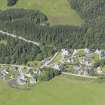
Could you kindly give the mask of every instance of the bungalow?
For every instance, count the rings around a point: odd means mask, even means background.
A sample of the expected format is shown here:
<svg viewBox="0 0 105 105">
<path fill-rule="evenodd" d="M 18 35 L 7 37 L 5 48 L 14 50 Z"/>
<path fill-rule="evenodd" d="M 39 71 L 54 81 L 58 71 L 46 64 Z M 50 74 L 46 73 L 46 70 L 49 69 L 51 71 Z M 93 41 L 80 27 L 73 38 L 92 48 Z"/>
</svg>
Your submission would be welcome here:
<svg viewBox="0 0 105 105">
<path fill-rule="evenodd" d="M 94 53 L 96 51 L 93 49 L 85 48 L 84 51 L 85 54 Z"/>
<path fill-rule="evenodd" d="M 33 85 L 37 83 L 36 77 L 35 79 L 33 76 L 30 78 L 30 84 L 34 84 Z"/>
<path fill-rule="evenodd" d="M 26 84 L 26 80 L 25 75 L 24 73 L 20 73 L 20 74 L 17 78 L 17 83 L 20 85 L 25 85 Z"/>
<path fill-rule="evenodd" d="M 58 64 L 54 64 L 53 69 L 59 70 L 60 71 L 61 70 L 59 65 Z"/>
<path fill-rule="evenodd" d="M 36 79 L 33 75 L 29 74 L 25 74 L 26 77 L 29 78 L 29 83 L 32 84 L 36 84 L 37 80 Z M 27 80 L 26 79 L 26 81 L 27 81 Z"/>
<path fill-rule="evenodd" d="M 80 74 L 81 66 L 79 65 L 75 65 L 74 68 L 74 73 L 81 75 Z"/>
<path fill-rule="evenodd" d="M 101 55 L 101 50 L 97 49 L 96 49 L 95 53 L 99 55 L 100 57 Z"/>
<path fill-rule="evenodd" d="M 62 49 L 61 52 L 62 56 L 68 56 L 69 54 L 69 53 L 68 49 Z"/>
<path fill-rule="evenodd" d="M 102 59 L 105 58 L 105 51 L 103 49 L 101 52 L 101 57 Z"/>
<path fill-rule="evenodd" d="M 70 57 L 67 61 L 68 63 L 73 64 L 77 63 L 78 59 L 76 56 L 74 56 Z"/>
<path fill-rule="evenodd" d="M 48 66 L 49 60 L 49 58 L 45 58 L 42 62 L 44 66 Z"/>
<path fill-rule="evenodd" d="M 9 73 L 6 68 L 3 68 L 0 72 L 0 74 L 3 79 L 4 81 L 6 77 Z"/>
<path fill-rule="evenodd" d="M 76 48 L 73 52 L 73 57 L 77 52 Z"/>
<path fill-rule="evenodd" d="M 105 51 L 103 50 L 96 49 L 95 53 L 99 55 L 100 59 L 101 59 L 105 58 Z"/>
<path fill-rule="evenodd" d="M 97 67 L 96 72 L 96 73 L 100 75 L 103 74 L 103 73 L 100 67 Z"/>
</svg>

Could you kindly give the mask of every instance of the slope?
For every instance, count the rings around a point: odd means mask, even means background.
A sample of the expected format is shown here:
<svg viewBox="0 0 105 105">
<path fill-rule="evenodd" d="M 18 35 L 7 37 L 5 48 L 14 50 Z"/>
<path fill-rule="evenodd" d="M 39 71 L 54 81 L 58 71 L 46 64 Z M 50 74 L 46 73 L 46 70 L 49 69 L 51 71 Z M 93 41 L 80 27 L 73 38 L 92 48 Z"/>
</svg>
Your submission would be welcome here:
<svg viewBox="0 0 105 105">
<path fill-rule="evenodd" d="M 49 20 L 49 21 L 51 24 L 52 25 L 62 25 L 60 24 L 67 25 L 76 25 L 80 26 L 83 22 L 83 21 L 80 17 L 76 11 L 71 8 L 67 0 L 20 0 L 18 1 L 16 6 L 11 7 L 7 7 L 7 3 L 6 0 L 0 0 L 0 9 L 2 10 L 10 8 L 23 8 L 32 9 L 36 9 L 40 10 L 48 16 Z"/>
<path fill-rule="evenodd" d="M 7 86 L 7 84 L 1 81 L 0 80 L 0 84 L 2 84 L 0 87 L 0 105 L 35 105 L 70 105 L 104 105 L 105 103 L 105 98 L 104 100 L 105 94 L 105 84 L 103 83 L 98 83 L 94 81 L 90 80 L 85 80 L 85 81 L 74 79 L 70 79 L 67 77 L 66 77 L 61 76 L 56 78 L 51 81 L 47 82 L 43 82 L 37 85 L 36 87 L 29 91 L 25 91 L 17 90 L 11 88 Z"/>
</svg>

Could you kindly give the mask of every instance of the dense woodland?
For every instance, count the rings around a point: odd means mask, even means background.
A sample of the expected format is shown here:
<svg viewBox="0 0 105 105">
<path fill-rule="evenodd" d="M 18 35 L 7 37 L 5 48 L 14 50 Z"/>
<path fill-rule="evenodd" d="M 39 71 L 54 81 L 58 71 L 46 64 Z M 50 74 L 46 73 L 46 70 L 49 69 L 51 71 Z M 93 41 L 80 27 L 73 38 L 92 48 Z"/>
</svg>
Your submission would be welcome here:
<svg viewBox="0 0 105 105">
<path fill-rule="evenodd" d="M 26 44 L 28 45 L 27 46 L 31 46 L 29 51 L 30 53 L 32 52 L 35 51 L 37 54 L 33 54 L 34 57 L 29 57 L 30 59 L 28 60 L 33 60 L 38 53 L 41 51 L 42 51 L 40 57 L 42 56 L 42 52 L 44 52 L 43 56 L 46 56 L 52 54 L 53 50 L 58 49 L 56 50 L 63 48 L 87 48 L 85 47 L 92 48 L 99 48 L 104 49 L 105 47 L 105 37 L 104 33 L 105 33 L 104 29 L 105 25 L 105 11 L 104 13 L 105 7 L 105 1 L 103 0 L 68 0 L 70 3 L 73 9 L 75 9 L 81 17 L 85 22 L 81 27 L 77 26 L 50 26 L 49 22 L 48 24 L 48 19 L 46 15 L 39 11 L 30 10 L 24 9 L 11 9 L 3 11 L 0 12 L 0 29 L 8 32 L 13 33 L 17 35 L 22 36 L 28 39 L 41 43 L 40 50 L 39 52 L 35 50 L 32 51 L 31 48 L 33 49 L 35 48 L 31 45 Z M 8 58 L 10 56 L 7 54 L 11 52 L 11 48 L 12 49 L 13 49 L 15 45 L 14 44 L 15 42 L 12 38 L 11 41 L 12 44 L 9 44 L 8 43 L 8 47 L 10 50 L 6 51 L 1 45 L 0 48 L 0 54 L 3 50 L 8 56 L 6 57 L 4 54 L 3 58 Z M 20 57 L 22 53 L 20 52 L 11 60 L 13 61 L 9 60 L 13 63 L 16 63 L 16 57 L 20 58 Z M 24 47 L 24 42 L 22 42 L 18 41 L 17 43 L 19 42 L 20 48 L 19 49 L 22 47 L 27 49 L 25 45 Z M 24 56 L 23 59 L 25 59 L 24 62 L 20 61 L 17 63 L 25 63 L 27 62 L 27 58 L 26 60 Z M 26 53 L 23 55 L 30 55 L 29 53 L 25 52 L 24 53 Z M 9 38 L 6 37 L 8 41 L 7 42 L 9 43 Z M 2 53 L 0 56 L 2 57 L 3 52 Z M 15 50 L 17 51 L 16 53 L 19 51 Z M 45 53 L 48 52 L 48 54 Z M 5 62 L 6 61 L 2 62 L 5 63 Z M 2 36 L 1 39 L 2 41 Z M 1 62 L 4 60 L 0 61 Z M 15 58 L 15 62 L 14 60 Z"/>
<path fill-rule="evenodd" d="M 0 35 L 0 63 L 4 63 L 2 64 L 6 63 L 9 64 L 7 63 L 16 64 L 23 64 L 28 62 L 26 61 L 30 61 L 35 60 L 35 58 L 38 56 L 36 55 L 41 53 L 41 52 L 40 48 L 36 46 L 31 45 L 33 44 L 28 44 L 25 42 L 15 39 L 13 39 L 9 37 L 5 37 L 2 35 Z"/>
<path fill-rule="evenodd" d="M 92 48 L 94 44 L 95 47 L 105 48 L 105 29 L 104 31 L 105 25 L 105 0 L 68 0 L 70 3 L 73 9 L 75 9 L 79 14 L 85 21 L 85 27 L 89 28 L 88 29 L 85 35 L 85 36 L 90 37 L 92 38 L 90 42 L 91 44 L 92 42 Z M 88 41 L 88 38 L 87 39 Z"/>
</svg>

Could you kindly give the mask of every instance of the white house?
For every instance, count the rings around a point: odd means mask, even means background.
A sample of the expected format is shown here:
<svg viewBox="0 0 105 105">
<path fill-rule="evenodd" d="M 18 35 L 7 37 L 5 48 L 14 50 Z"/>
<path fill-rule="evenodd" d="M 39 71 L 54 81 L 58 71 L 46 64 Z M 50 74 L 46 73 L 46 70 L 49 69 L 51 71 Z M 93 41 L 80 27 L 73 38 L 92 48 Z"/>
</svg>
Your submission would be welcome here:
<svg viewBox="0 0 105 105">
<path fill-rule="evenodd" d="M 37 82 L 35 78 L 33 77 L 31 77 L 30 80 L 30 84 L 36 84 Z"/>
<path fill-rule="evenodd" d="M 97 74 L 103 74 L 103 73 L 100 67 L 98 67 L 96 71 Z"/>
<path fill-rule="evenodd" d="M 75 73 L 80 75 L 81 66 L 79 65 L 75 65 L 74 67 Z"/>
<path fill-rule="evenodd" d="M 73 53 L 73 57 L 77 52 L 76 48 Z"/>
<path fill-rule="evenodd" d="M 97 49 L 96 49 L 95 53 L 99 55 L 101 55 L 101 50 Z"/>
<path fill-rule="evenodd" d="M 89 53 L 90 50 L 87 48 L 85 48 L 84 51 L 84 53 Z"/>
<path fill-rule="evenodd" d="M 67 49 L 63 49 L 61 50 L 62 56 L 68 56 L 69 55 L 69 51 Z"/>
<path fill-rule="evenodd" d="M 26 81 L 24 73 L 20 73 L 20 74 L 17 78 L 17 83 L 20 85 L 25 85 L 26 83 Z"/>
<path fill-rule="evenodd" d="M 60 70 L 60 68 L 58 64 L 54 64 L 53 68 L 59 70 Z"/>
<path fill-rule="evenodd" d="M 3 78 L 4 81 L 6 77 L 8 74 L 9 74 L 6 69 L 5 67 L 1 72 L 0 72 Z"/>
</svg>

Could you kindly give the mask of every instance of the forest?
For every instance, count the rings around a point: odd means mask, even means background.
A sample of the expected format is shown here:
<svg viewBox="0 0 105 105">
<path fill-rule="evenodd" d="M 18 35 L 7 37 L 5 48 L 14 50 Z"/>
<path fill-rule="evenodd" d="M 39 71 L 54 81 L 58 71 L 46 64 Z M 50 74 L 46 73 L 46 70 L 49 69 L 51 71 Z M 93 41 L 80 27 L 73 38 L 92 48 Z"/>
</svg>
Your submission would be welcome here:
<svg viewBox="0 0 105 105">
<path fill-rule="evenodd" d="M 45 14 L 40 11 L 31 10 L 27 9 L 10 9 L 2 11 L 0 11 L 0 30 L 1 30 L 15 34 L 26 38 L 33 41 L 36 41 L 42 44 L 38 51 L 35 51 L 36 47 L 38 49 L 36 46 L 34 47 L 31 45 L 26 45 L 30 47 L 29 54 L 27 51 L 23 51 L 23 54 L 17 50 L 15 50 L 16 54 L 16 56 L 13 54 L 14 52 L 11 54 L 15 56 L 14 57 L 8 58 L 9 57 L 8 53 L 11 53 L 12 50 L 10 50 L 14 48 L 14 43 L 18 43 L 17 44 L 20 50 L 22 46 L 22 50 L 27 49 L 25 44 L 25 46 L 24 47 L 24 42 L 17 41 L 17 42 L 11 39 L 11 44 L 8 44 L 8 51 L 1 46 L 0 47 L 1 51 L 0 49 L 1 57 L 2 57 L 2 54 L 4 54 L 3 58 L 10 59 L 12 60 L 9 60 L 13 63 L 26 63 L 29 60 L 33 60 L 38 53 L 42 51 L 42 52 L 45 51 L 44 54 L 45 52 L 44 56 L 49 55 L 45 53 L 49 52 L 51 55 L 54 49 L 58 50 L 62 48 L 72 48 L 76 49 L 81 48 L 87 48 L 85 47 L 97 49 L 98 48 L 105 49 L 105 37 L 104 33 L 105 33 L 104 29 L 105 25 L 105 11 L 104 13 L 105 7 L 105 1 L 103 0 L 68 0 L 70 3 L 73 9 L 75 9 L 81 17 L 86 22 L 79 27 L 79 26 L 60 25 L 52 26 L 48 23 L 48 18 Z M 24 55 L 29 55 L 29 57 L 31 52 L 31 57 L 27 58 L 23 57 L 24 59 L 24 61 L 17 60 L 17 62 L 16 62 L 16 58 L 19 58 Z M 10 38 L 3 36 L 3 38 L 8 40 L 7 42 L 9 43 Z M 3 40 L 2 37 L 0 38 L 1 42 Z M 0 62 L 4 61 L 3 63 L 5 63 L 4 59 L 3 61 L 1 58 L 1 61 Z M 34 55 L 33 51 L 37 52 Z M 43 51 L 41 50 L 42 48 L 43 50 Z"/>
<path fill-rule="evenodd" d="M 92 43 L 92 45 L 93 47 L 93 44 L 96 44 L 95 47 L 101 46 L 99 47 L 103 49 L 105 48 L 105 33 L 104 29 L 105 25 L 105 0 L 68 0 L 70 3 L 73 9 L 75 9 L 79 14 L 85 21 L 85 25 L 88 29 L 85 35 L 85 36 L 93 38 L 94 36 L 94 40 L 92 39 L 90 43 Z M 93 42 L 97 42 L 95 43 Z M 88 41 L 88 38 L 87 39 Z"/>
</svg>

